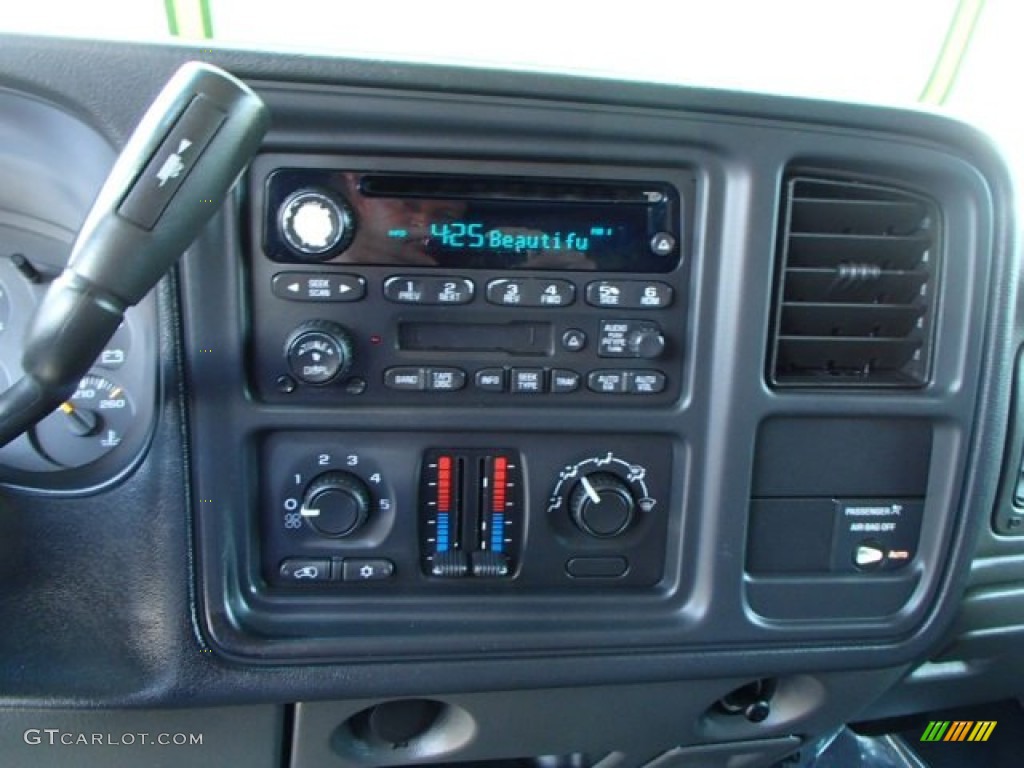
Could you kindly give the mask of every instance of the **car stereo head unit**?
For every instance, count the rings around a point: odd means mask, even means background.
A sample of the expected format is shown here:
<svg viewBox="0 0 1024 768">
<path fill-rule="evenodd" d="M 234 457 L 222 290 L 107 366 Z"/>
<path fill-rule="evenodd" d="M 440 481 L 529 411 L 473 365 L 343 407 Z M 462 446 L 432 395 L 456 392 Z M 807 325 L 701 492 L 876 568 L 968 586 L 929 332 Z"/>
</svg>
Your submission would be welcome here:
<svg viewBox="0 0 1024 768">
<path fill-rule="evenodd" d="M 695 175 L 679 169 L 653 174 L 640 169 L 583 168 L 576 179 L 541 166 L 488 164 L 494 175 L 473 174 L 480 164 L 278 154 L 257 157 L 250 175 L 251 374 L 256 395 L 267 402 L 343 405 L 590 404 L 651 405 L 677 401 L 682 388 L 692 233 Z"/>
<path fill-rule="evenodd" d="M 542 179 L 348 171 L 292 168 L 274 171 L 267 180 L 268 215 L 264 240 L 269 258 L 283 262 L 329 261 L 338 263 L 376 265 L 410 265 L 448 269 L 541 270 L 588 270 L 606 272 L 670 273 L 679 263 L 679 194 L 667 183 L 568 181 Z"/>
</svg>

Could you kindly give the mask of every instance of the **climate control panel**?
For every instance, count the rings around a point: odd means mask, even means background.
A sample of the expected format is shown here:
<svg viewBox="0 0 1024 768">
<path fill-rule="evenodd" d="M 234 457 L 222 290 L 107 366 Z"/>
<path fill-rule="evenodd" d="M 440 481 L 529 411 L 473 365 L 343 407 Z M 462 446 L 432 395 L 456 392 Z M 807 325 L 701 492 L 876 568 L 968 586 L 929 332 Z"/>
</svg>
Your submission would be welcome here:
<svg viewBox="0 0 1024 768">
<path fill-rule="evenodd" d="M 576 590 L 590 586 L 654 586 L 663 577 L 673 475 L 680 463 L 669 438 L 613 435 L 520 435 L 497 447 L 481 436 L 446 434 L 281 434 L 270 435 L 263 446 L 261 563 L 265 583 L 293 594 L 316 593 L 321 589 L 473 592 L 503 585 L 505 589 L 564 588 Z"/>
</svg>

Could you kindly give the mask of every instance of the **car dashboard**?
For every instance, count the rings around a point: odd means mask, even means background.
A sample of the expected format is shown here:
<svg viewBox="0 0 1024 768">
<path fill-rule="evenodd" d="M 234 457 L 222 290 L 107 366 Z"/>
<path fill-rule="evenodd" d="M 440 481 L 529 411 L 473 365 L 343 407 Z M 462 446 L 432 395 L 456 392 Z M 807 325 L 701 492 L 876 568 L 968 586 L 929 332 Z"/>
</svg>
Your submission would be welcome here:
<svg viewBox="0 0 1024 768">
<path fill-rule="evenodd" d="M 771 764 L 847 724 L 1014 696 L 1023 679 L 1012 661 L 1024 598 L 1024 495 L 1018 373 L 1018 225 L 1007 167 L 980 133 L 942 116 L 884 108 L 600 80 L 226 50 L 5 37 L 0 54 L 0 385 L 18 377 L 23 330 L 47 283 L 61 269 L 95 192 L 148 100 L 179 63 L 198 57 L 240 76 L 269 106 L 272 124 L 257 157 L 175 271 L 132 311 L 65 406 L 0 452 L 1 696 L 10 765 L 43 758 L 24 729 L 52 722 L 69 733 L 134 730 L 203 731 L 203 745 L 179 748 L 190 765 L 336 766 L 431 764 L 638 766 Z M 51 750 L 45 764 L 137 764 L 143 744 L 121 749 Z"/>
</svg>

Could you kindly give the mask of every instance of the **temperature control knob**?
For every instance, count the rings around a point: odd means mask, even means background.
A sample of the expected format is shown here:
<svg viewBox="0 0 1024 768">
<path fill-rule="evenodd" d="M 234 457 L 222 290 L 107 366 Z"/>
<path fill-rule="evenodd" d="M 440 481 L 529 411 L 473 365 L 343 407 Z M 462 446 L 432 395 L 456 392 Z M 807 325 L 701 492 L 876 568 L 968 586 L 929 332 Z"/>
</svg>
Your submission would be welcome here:
<svg viewBox="0 0 1024 768">
<path fill-rule="evenodd" d="M 288 197 L 280 207 L 278 215 L 278 228 L 285 243 L 295 256 L 305 261 L 322 261 L 327 260 L 346 248 L 351 241 L 354 233 L 355 223 L 350 209 L 343 199 L 325 190 L 314 188 L 299 189 Z"/>
<path fill-rule="evenodd" d="M 324 385 L 343 377 L 351 365 L 353 353 L 353 345 L 350 335 L 342 326 L 326 321 L 312 321 L 301 326 L 290 336 L 286 344 L 286 354 L 289 366 L 293 374 L 304 383 L 317 386 Z"/>
<path fill-rule="evenodd" d="M 581 476 L 569 498 L 570 513 L 575 524 L 586 533 L 598 538 L 611 538 L 624 532 L 633 521 L 636 513 L 636 502 L 629 486 L 617 475 L 607 472 L 598 472 Z"/>
<path fill-rule="evenodd" d="M 323 535 L 335 538 L 341 538 L 351 535 L 366 522 L 371 505 L 371 498 L 369 490 L 360 478 L 347 472 L 336 471 L 319 475 L 307 488 L 300 511 L 303 518 L 317 531 Z"/>
</svg>

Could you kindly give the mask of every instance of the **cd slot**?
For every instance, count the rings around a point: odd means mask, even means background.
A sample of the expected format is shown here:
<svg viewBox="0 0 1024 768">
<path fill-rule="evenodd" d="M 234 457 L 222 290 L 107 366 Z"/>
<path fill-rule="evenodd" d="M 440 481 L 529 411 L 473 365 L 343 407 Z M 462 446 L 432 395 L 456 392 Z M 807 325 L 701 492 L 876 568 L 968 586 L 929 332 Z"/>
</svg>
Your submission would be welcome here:
<svg viewBox="0 0 1024 768">
<path fill-rule="evenodd" d="M 359 183 L 359 190 L 364 196 L 374 198 L 413 198 L 459 200 L 488 200 L 605 203 L 631 203 L 645 205 L 662 202 L 670 197 L 670 190 L 663 184 L 598 183 L 546 181 L 502 178 L 392 174 L 364 174 Z"/>
<path fill-rule="evenodd" d="M 474 323 L 400 322 L 398 326 L 398 342 L 400 351 L 501 352 L 512 355 L 535 356 L 549 356 L 553 354 L 554 338 L 553 324 L 540 322 Z"/>
</svg>

